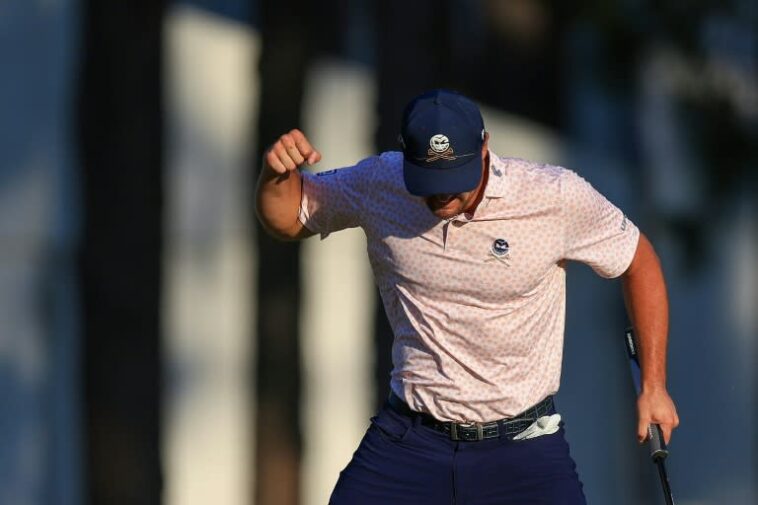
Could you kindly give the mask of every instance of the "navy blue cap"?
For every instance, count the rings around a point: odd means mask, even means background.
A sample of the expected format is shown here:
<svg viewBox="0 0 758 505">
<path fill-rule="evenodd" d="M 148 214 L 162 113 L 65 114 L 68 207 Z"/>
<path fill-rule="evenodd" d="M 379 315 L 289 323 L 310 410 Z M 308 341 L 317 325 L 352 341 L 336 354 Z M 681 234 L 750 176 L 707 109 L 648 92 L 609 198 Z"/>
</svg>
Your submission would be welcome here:
<svg viewBox="0 0 758 505">
<path fill-rule="evenodd" d="M 476 104 L 465 96 L 453 91 L 438 89 L 419 95 L 407 105 L 403 115 L 400 140 L 404 157 L 403 171 L 405 186 L 410 193 L 419 196 L 428 196 L 436 194 L 454 194 L 474 190 L 479 183 L 482 172 L 481 151 L 485 134 L 483 120 Z"/>
</svg>

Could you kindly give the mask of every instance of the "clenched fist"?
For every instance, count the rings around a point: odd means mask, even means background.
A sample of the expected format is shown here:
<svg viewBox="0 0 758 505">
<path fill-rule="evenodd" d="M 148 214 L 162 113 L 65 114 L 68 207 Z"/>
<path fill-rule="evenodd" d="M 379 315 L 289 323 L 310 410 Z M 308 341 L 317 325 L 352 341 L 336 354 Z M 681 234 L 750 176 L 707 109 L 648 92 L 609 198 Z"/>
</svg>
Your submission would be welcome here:
<svg viewBox="0 0 758 505">
<path fill-rule="evenodd" d="M 321 154 L 313 148 L 308 140 L 302 132 L 297 129 L 294 129 L 283 135 L 267 150 L 264 156 L 265 167 L 278 174 L 282 175 L 294 170 L 298 167 L 304 164 L 312 165 L 321 160 Z"/>
</svg>

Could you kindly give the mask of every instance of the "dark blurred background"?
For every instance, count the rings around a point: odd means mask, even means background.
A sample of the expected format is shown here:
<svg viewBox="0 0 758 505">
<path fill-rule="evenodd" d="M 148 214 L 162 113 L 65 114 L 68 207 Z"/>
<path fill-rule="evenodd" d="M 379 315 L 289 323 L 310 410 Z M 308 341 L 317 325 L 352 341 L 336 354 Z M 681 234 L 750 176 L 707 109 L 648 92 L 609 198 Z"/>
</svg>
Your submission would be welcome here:
<svg viewBox="0 0 758 505">
<path fill-rule="evenodd" d="M 6 0 L 0 4 L 0 382 L 0 503 L 4 505 L 236 504 L 285 505 L 323 504 L 388 388 L 390 334 L 366 264 L 363 234 L 354 230 L 298 244 L 277 244 L 262 234 L 253 217 L 252 190 L 263 149 L 290 128 L 301 127 L 325 156 L 316 171 L 350 164 L 376 151 L 395 149 L 402 105 L 425 88 L 452 87 L 480 102 L 495 152 L 560 164 L 576 170 L 626 212 L 652 240 L 663 262 L 671 298 L 669 386 L 683 420 L 670 448 L 669 471 L 677 504 L 758 503 L 757 361 L 758 349 L 758 8 L 751 0 L 693 1 L 403 0 L 186 0 L 182 1 Z M 557 399 L 590 504 L 662 504 L 655 470 L 635 440 L 634 396 L 621 341 L 626 322 L 618 281 L 602 281 L 584 266 L 569 268 L 568 311 L 562 388 Z"/>
</svg>

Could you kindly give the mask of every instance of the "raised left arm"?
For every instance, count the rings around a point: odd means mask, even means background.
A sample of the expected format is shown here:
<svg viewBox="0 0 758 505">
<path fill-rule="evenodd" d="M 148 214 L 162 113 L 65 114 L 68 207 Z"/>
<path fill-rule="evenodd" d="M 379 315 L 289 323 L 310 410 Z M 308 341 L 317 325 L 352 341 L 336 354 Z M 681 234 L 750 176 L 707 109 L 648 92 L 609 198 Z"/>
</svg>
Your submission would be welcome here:
<svg viewBox="0 0 758 505">
<path fill-rule="evenodd" d="M 637 401 L 638 413 L 638 439 L 642 444 L 647 438 L 648 425 L 652 423 L 660 425 L 666 443 L 670 441 L 672 430 L 680 424 L 675 406 L 666 388 L 666 363 L 669 313 L 666 287 L 660 262 L 650 242 L 645 235 L 641 233 L 635 255 L 630 265 L 622 277 L 623 290 L 627 311 L 637 334 L 641 369 L 641 391 Z"/>
</svg>

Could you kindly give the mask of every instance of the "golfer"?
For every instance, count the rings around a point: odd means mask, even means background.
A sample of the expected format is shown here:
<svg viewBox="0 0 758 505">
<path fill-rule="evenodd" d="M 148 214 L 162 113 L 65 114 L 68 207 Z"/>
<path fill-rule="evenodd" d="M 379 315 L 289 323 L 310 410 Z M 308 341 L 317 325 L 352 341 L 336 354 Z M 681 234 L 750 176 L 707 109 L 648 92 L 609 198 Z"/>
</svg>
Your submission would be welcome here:
<svg viewBox="0 0 758 505">
<path fill-rule="evenodd" d="M 425 505 L 582 504 L 586 501 L 552 396 L 559 390 L 564 334 L 566 261 L 581 261 L 605 278 L 621 277 L 628 311 L 638 334 L 642 369 L 642 389 L 638 399 L 638 439 L 644 442 L 649 423 L 659 423 L 667 443 L 679 419 L 666 387 L 667 296 L 660 264 L 649 241 L 625 215 L 572 170 L 520 159 L 501 157 L 488 149 L 488 137 L 478 107 L 470 99 L 449 90 L 434 90 L 418 96 L 405 108 L 399 138 L 401 151 L 374 155 L 350 167 L 313 174 L 299 168 L 319 162 L 321 155 L 298 129 L 282 135 L 266 152 L 257 187 L 257 211 L 266 231 L 283 240 L 302 239 L 318 233 L 322 238 L 344 228 L 361 227 L 366 234 L 369 259 L 394 335 L 390 398 L 374 418 L 353 457 L 340 476 L 329 502 L 334 505 Z"/>
</svg>

